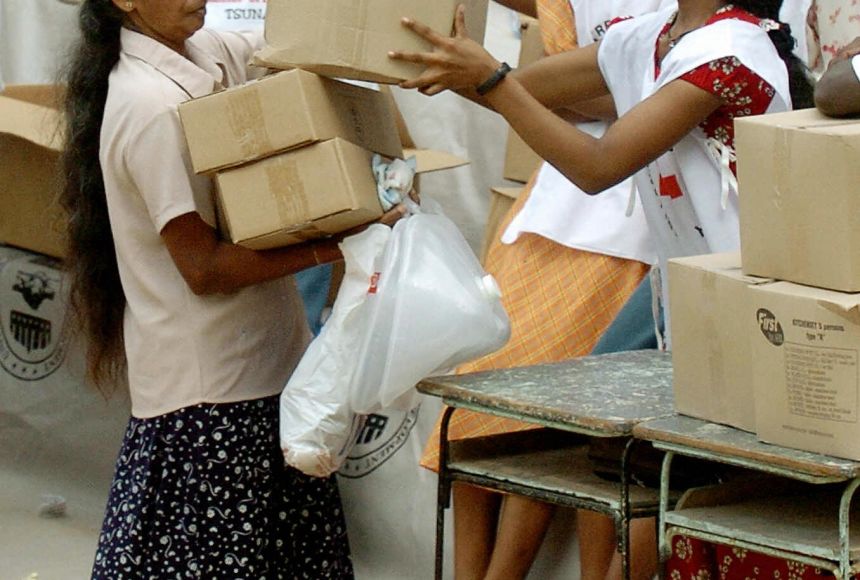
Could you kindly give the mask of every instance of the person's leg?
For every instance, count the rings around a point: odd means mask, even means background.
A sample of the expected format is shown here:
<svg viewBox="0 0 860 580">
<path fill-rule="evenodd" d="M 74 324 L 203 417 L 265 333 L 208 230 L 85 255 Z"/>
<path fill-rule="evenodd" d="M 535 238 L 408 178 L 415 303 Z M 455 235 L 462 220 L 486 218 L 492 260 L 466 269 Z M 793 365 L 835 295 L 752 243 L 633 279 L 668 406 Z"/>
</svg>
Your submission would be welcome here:
<svg viewBox="0 0 860 580">
<path fill-rule="evenodd" d="M 580 568 L 580 580 L 604 580 L 609 570 L 616 545 L 615 541 L 616 535 L 614 523 L 610 517 L 593 511 L 583 510 L 577 510 L 577 532 L 579 548 Z"/>
<path fill-rule="evenodd" d="M 496 537 L 496 529 L 498 524 L 502 498 L 501 494 L 482 488 L 463 483 L 455 482 L 452 487 L 454 515 L 454 546 L 455 580 L 483 580 L 487 571 Z"/>
<path fill-rule="evenodd" d="M 650 580 L 657 573 L 658 565 L 656 529 L 655 518 L 638 518 L 631 521 L 630 528 L 630 541 L 631 559 L 630 576 L 631 580 Z M 606 576 L 606 580 L 621 580 L 621 555 L 616 552 L 613 557 L 609 570 Z"/>
<path fill-rule="evenodd" d="M 545 536 L 555 510 L 554 505 L 515 495 L 506 495 L 503 501 L 498 529 L 490 563 L 484 580 L 518 580 L 526 577 Z"/>
</svg>

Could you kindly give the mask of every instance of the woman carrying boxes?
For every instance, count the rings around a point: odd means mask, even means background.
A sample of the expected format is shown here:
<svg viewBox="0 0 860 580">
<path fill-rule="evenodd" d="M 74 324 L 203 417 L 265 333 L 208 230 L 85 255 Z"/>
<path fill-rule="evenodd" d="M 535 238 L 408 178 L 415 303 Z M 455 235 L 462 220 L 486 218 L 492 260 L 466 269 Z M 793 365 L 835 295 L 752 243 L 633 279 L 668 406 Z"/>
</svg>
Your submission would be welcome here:
<svg viewBox="0 0 860 580">
<path fill-rule="evenodd" d="M 176 107 L 185 100 L 247 80 L 246 64 L 262 37 L 202 31 L 206 0 L 83 0 L 80 11 L 81 40 L 69 68 L 66 100 L 67 134 L 63 204 L 69 213 L 69 264 L 72 282 L 71 299 L 89 343 L 87 357 L 90 375 L 104 390 L 127 379 L 131 394 L 132 414 L 118 459 L 94 566 L 92 578 L 163 578 L 190 575 L 202 578 L 347 578 L 353 577 L 342 509 L 334 479 L 315 479 L 285 467 L 278 441 L 278 396 L 311 337 L 290 275 L 305 268 L 339 259 L 338 237 L 258 252 L 218 239 L 211 179 L 193 174 Z M 402 213 L 399 207 L 385 216 L 385 222 L 395 221 Z"/>
<path fill-rule="evenodd" d="M 664 271 L 669 258 L 739 249 L 738 209 L 734 177 L 733 118 L 785 110 L 810 104 L 811 89 L 791 52 L 793 41 L 788 31 L 777 23 L 780 2 L 747 0 L 731 4 L 718 0 L 679 0 L 679 5 L 612 25 L 598 44 L 549 57 L 514 73 L 469 39 L 463 17 L 458 18 L 455 37 L 447 38 L 410 19 L 403 23 L 435 46 L 432 53 L 391 52 L 391 58 L 426 64 L 426 72 L 401 86 L 418 89 L 430 96 L 451 88 L 498 111 L 533 149 L 582 190 L 593 195 L 633 175 L 658 256 L 658 270 Z M 610 94 L 619 118 L 598 138 L 561 121 L 554 111 Z M 633 576 L 649 578 L 655 570 L 639 568 Z M 662 288 L 663 313 L 667 313 L 667 289 Z M 671 341 L 669 320 L 665 320 L 667 345 Z M 606 573 L 617 576 L 617 568 Z"/>
</svg>

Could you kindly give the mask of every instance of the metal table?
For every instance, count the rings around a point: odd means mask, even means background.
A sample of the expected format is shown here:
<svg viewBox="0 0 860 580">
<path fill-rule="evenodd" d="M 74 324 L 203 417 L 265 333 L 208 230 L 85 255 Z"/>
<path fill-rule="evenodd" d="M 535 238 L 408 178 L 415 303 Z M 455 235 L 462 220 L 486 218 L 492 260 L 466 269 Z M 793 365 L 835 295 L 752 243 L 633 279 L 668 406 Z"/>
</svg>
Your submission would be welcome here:
<svg viewBox="0 0 860 580">
<path fill-rule="evenodd" d="M 629 522 L 632 518 L 657 516 L 661 499 L 657 491 L 630 485 L 629 460 L 634 447 L 632 437 L 628 442 L 621 459 L 621 482 L 606 481 L 595 476 L 586 457 L 583 443 L 561 437 L 547 437 L 527 432 L 449 442 L 447 438 L 449 420 L 454 409 L 460 408 L 511 418 L 577 434 L 599 437 L 630 437 L 636 423 L 672 415 L 671 364 L 670 355 L 654 351 L 634 351 L 573 359 L 561 363 L 430 378 L 418 384 L 418 391 L 441 398 L 448 406 L 443 415 L 440 437 L 440 465 L 437 510 L 436 552 L 436 579 L 442 578 L 444 519 L 453 481 L 462 481 L 501 491 L 515 493 L 561 505 L 598 511 L 615 519 L 624 578 L 629 578 Z"/>
<path fill-rule="evenodd" d="M 658 543 L 662 562 L 671 555 L 670 537 L 681 533 L 707 541 L 736 546 L 830 570 L 839 578 L 848 579 L 860 566 L 860 526 L 851 526 L 851 501 L 860 483 L 860 463 L 853 461 L 759 442 L 754 434 L 726 426 L 684 416 L 675 416 L 641 423 L 634 428 L 634 437 L 653 442 L 654 446 L 665 451 L 661 476 L 661 498 Z M 816 494 L 768 492 L 739 500 L 722 499 L 711 505 L 695 505 L 670 511 L 666 492 L 669 488 L 672 461 L 676 454 L 742 467 L 812 485 L 807 487 Z"/>
</svg>

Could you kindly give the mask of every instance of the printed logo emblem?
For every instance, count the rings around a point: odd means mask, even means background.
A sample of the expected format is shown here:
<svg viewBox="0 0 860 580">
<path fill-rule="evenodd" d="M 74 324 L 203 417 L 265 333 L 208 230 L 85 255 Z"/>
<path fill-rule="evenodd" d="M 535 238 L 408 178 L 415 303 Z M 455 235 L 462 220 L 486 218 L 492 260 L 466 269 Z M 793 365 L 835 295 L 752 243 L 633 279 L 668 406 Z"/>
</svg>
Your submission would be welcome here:
<svg viewBox="0 0 860 580">
<path fill-rule="evenodd" d="M 773 313 L 766 309 L 762 308 L 757 311 L 756 315 L 761 331 L 767 340 L 776 346 L 781 346 L 785 341 L 783 329 Z"/>
<path fill-rule="evenodd" d="M 407 413 L 392 411 L 381 414 L 373 414 L 368 416 L 364 426 L 359 433 L 355 444 L 339 471 L 339 475 L 350 478 L 358 478 L 363 477 L 373 472 L 391 458 L 407 441 L 416 423 L 419 413 L 420 405 Z"/>
<path fill-rule="evenodd" d="M 30 381 L 39 380 L 52 374 L 62 363 L 65 356 L 68 339 L 65 327 L 65 307 L 60 299 L 62 283 L 62 278 L 57 261 L 49 258 L 28 256 L 6 262 L 0 271 L 0 293 L 6 293 L 8 299 L 0 303 L 0 365 L 5 371 L 19 379 Z"/>
</svg>

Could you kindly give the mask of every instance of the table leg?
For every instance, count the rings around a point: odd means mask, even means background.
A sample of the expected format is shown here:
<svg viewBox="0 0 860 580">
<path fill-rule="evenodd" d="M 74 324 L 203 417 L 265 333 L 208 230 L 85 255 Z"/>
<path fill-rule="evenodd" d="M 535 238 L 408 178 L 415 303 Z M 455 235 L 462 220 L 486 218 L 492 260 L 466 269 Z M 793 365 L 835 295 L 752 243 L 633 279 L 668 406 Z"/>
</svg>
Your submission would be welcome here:
<svg viewBox="0 0 860 580">
<path fill-rule="evenodd" d="M 435 580 L 442 580 L 443 576 L 444 542 L 444 533 L 445 511 L 450 506 L 450 490 L 451 484 L 448 472 L 449 444 L 447 436 L 449 424 L 454 408 L 449 406 L 443 412 L 440 429 L 439 454 L 439 464 L 437 494 L 436 535 L 435 558 Z"/>
<path fill-rule="evenodd" d="M 850 523 L 851 503 L 854 494 L 860 484 L 860 478 L 851 481 L 843 492 L 840 503 L 839 520 L 840 548 L 840 572 L 839 576 L 844 580 L 850 580 L 852 576 L 852 567 L 850 557 Z"/>
<path fill-rule="evenodd" d="M 629 580 L 630 576 L 631 557 L 630 550 L 630 533 L 631 511 L 629 494 L 630 480 L 630 460 L 636 441 L 631 437 L 627 442 L 621 457 L 620 506 L 620 517 L 617 518 L 618 550 L 621 556 L 621 571 L 623 580 Z"/>
<path fill-rule="evenodd" d="M 673 451 L 667 451 L 664 456 L 661 470 L 658 527 L 658 532 L 659 572 L 661 578 L 665 578 L 665 566 L 671 556 L 671 546 L 667 544 L 665 517 L 668 510 L 670 487 L 670 481 L 671 465 L 674 455 Z"/>
</svg>

